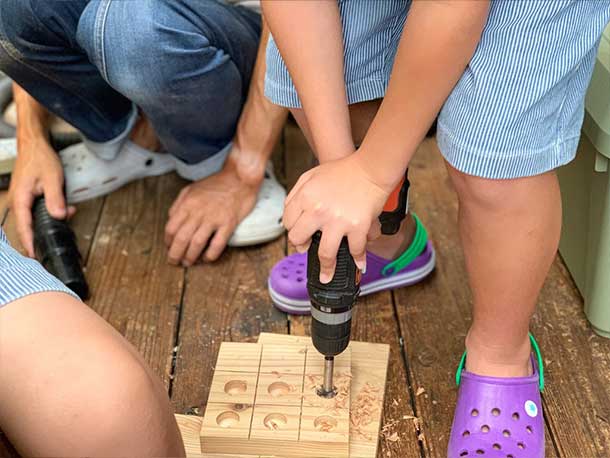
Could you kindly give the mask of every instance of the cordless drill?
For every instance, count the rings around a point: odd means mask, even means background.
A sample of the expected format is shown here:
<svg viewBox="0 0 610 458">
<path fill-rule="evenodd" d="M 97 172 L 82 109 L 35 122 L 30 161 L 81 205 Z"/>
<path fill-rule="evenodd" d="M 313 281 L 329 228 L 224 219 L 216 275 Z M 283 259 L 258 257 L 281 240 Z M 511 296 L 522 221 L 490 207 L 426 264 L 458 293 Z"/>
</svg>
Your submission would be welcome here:
<svg viewBox="0 0 610 458">
<path fill-rule="evenodd" d="M 318 395 L 325 397 L 333 397 L 337 394 L 333 384 L 334 358 L 346 349 L 350 341 L 352 312 L 360 291 L 360 282 L 361 274 L 350 253 L 347 237 L 342 239 L 338 252 L 334 277 L 329 283 L 324 284 L 319 281 L 320 267 L 318 251 L 322 234 L 319 230 L 312 236 L 312 240 L 308 253 L 307 286 L 310 299 L 312 320 L 311 329 L 312 340 L 315 347 L 325 358 L 323 385 L 318 390 Z M 397 233 L 405 217 L 408 204 L 409 183 L 407 170 L 403 181 L 391 195 L 380 217 L 381 231 L 385 236 Z"/>
</svg>

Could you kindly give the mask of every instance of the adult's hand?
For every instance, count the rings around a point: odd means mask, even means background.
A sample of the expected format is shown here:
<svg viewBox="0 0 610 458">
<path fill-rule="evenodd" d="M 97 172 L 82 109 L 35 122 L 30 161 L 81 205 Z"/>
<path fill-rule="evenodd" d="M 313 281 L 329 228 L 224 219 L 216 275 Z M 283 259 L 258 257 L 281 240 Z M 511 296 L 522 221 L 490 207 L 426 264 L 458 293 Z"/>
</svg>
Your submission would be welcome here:
<svg viewBox="0 0 610 458">
<path fill-rule="evenodd" d="M 64 180 L 63 168 L 59 157 L 45 139 L 41 139 L 20 143 L 9 190 L 11 208 L 16 218 L 16 227 L 20 241 L 29 256 L 34 257 L 34 251 L 32 221 L 32 206 L 36 197 L 44 195 L 49 214 L 56 219 L 65 219 L 75 214 L 75 208 L 66 206 L 63 188 Z"/>
<path fill-rule="evenodd" d="M 263 177 L 262 172 L 259 179 L 250 180 L 241 175 L 234 160 L 235 150 L 230 155 L 224 167 L 219 173 L 185 187 L 181 192 L 169 211 L 169 218 L 165 232 L 165 242 L 168 248 L 168 259 L 171 264 L 189 266 L 194 265 L 202 256 L 205 261 L 212 262 L 220 257 L 237 226 L 254 208 Z"/>
</svg>

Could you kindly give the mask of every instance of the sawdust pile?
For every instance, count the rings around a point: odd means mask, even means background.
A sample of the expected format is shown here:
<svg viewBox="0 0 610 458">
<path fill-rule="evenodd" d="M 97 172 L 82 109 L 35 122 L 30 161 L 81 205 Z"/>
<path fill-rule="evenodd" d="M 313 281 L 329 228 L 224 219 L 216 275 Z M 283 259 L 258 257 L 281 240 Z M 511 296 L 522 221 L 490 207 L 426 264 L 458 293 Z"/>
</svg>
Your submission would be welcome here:
<svg viewBox="0 0 610 458">
<path fill-rule="evenodd" d="M 366 432 L 368 426 L 380 416 L 382 396 L 380 388 L 366 383 L 352 402 L 352 406 L 350 414 L 350 433 L 366 440 L 371 440 L 374 438 L 371 434 Z"/>
</svg>

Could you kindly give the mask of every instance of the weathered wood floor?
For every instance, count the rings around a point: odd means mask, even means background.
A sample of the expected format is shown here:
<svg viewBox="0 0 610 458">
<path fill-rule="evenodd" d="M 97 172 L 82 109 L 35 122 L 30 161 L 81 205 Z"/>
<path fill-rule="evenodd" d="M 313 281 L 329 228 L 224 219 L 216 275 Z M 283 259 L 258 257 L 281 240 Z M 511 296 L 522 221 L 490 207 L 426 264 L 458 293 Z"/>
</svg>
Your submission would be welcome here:
<svg viewBox="0 0 610 458">
<path fill-rule="evenodd" d="M 261 247 L 228 250 L 217 264 L 201 265 L 188 269 L 170 267 L 166 262 L 163 234 L 167 211 L 183 183 L 173 175 L 137 182 L 107 197 L 81 205 L 74 221 L 94 298 L 88 303 L 137 347 L 164 382 L 177 413 L 203 414 L 216 353 L 222 341 L 254 341 L 261 331 L 300 334 L 309 332 L 308 318 L 290 318 L 274 309 L 267 294 L 267 276 L 271 266 L 289 251 L 285 237 Z M 374 295 L 361 300 L 356 311 L 353 339 L 391 344 L 391 360 L 384 418 L 386 434 L 381 436 L 380 457 L 444 457 L 456 391 L 452 381 L 470 319 L 470 300 L 456 226 L 457 203 L 435 143 L 428 140 L 421 148 L 411 168 L 412 206 L 428 227 L 438 253 L 438 269 L 426 282 L 409 288 Z M 548 376 L 545 400 L 548 457 L 585 458 L 610 457 L 610 342 L 593 334 L 582 313 L 582 301 L 562 261 L 557 259 L 544 289 L 532 328 L 544 352 Z M 295 127 L 288 127 L 275 159 L 277 171 L 288 187 L 295 183 L 298 173 L 311 163 L 309 150 Z M 4 226 L 12 241 L 16 242 L 13 218 L 9 213 Z"/>
</svg>

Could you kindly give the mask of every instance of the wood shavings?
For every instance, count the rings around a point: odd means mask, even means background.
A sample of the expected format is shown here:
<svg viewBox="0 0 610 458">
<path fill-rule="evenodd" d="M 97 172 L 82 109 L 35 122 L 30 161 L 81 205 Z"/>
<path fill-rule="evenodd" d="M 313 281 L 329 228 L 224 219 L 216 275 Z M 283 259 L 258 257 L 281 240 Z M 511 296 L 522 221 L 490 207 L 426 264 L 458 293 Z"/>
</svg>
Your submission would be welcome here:
<svg viewBox="0 0 610 458">
<path fill-rule="evenodd" d="M 416 396 L 419 396 L 425 393 L 426 392 L 424 388 L 423 387 L 419 387 L 416 392 Z"/>
<path fill-rule="evenodd" d="M 396 442 L 400 440 L 399 436 L 397 432 L 395 432 L 388 437 L 386 437 L 386 440 L 390 442 Z"/>
<path fill-rule="evenodd" d="M 350 431 L 357 436 L 368 440 L 372 439 L 371 433 L 366 432 L 366 428 L 371 424 L 378 415 L 380 410 L 381 392 L 379 388 L 368 383 L 366 383 L 352 402 L 352 408 L 350 414 Z"/>
</svg>

